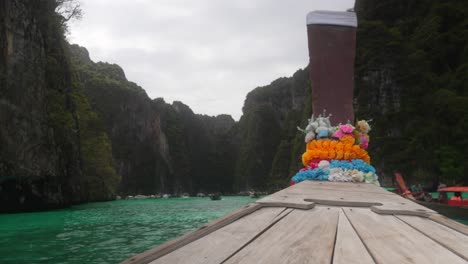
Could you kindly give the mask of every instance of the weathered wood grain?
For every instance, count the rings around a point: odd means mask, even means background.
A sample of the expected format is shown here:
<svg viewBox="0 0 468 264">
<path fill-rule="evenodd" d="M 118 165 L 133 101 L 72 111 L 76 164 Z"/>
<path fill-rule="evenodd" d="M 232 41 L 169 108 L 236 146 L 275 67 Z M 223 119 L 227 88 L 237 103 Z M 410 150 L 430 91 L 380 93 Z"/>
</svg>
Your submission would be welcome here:
<svg viewBox="0 0 468 264">
<path fill-rule="evenodd" d="M 429 219 L 443 225 L 453 229 L 464 234 L 468 236 L 468 226 L 461 223 L 455 221 L 442 215 L 438 214 L 433 214 L 435 215 L 430 215 Z"/>
<path fill-rule="evenodd" d="M 266 197 L 257 201 L 257 203 L 263 203 L 283 205 L 288 205 L 295 208 L 308 209 L 313 206 L 312 203 L 324 205 L 366 207 L 371 207 L 374 212 L 382 214 L 391 214 L 414 215 L 427 217 L 436 212 L 425 207 L 394 194 L 386 191 L 379 187 L 372 184 L 361 183 L 361 184 L 350 183 L 328 182 L 304 181 Z"/>
<path fill-rule="evenodd" d="M 467 263 L 467 245 L 468 227 L 442 216 L 427 208 L 370 184 L 365 184 L 307 181 L 295 185 L 262 199 L 212 222 L 194 231 L 127 260 L 123 263 L 190 263 L 332 263 L 418 263 Z"/>
<path fill-rule="evenodd" d="M 299 209 L 311 209 L 315 206 L 315 202 L 306 201 L 303 199 L 294 197 L 284 196 L 269 196 L 264 198 L 257 201 L 257 203 L 261 204 L 264 207 L 285 207 Z"/>
<path fill-rule="evenodd" d="M 277 208 L 262 208 L 220 229 L 168 254 L 151 262 L 153 264 L 162 264 L 167 263 L 176 264 L 180 263 L 203 264 L 214 264 L 220 263 L 229 256 L 234 253 L 251 240 L 288 214 L 293 209 Z"/>
<path fill-rule="evenodd" d="M 165 243 L 142 253 L 132 257 L 122 262 L 122 264 L 135 264 L 148 263 L 177 249 L 188 244 L 193 241 L 194 241 L 239 219 L 244 216 L 249 214 L 261 208 L 261 205 L 253 203 L 245 206 L 211 222 L 201 227 L 194 231 L 188 233 L 182 236 Z"/>
<path fill-rule="evenodd" d="M 431 214 L 435 214 L 436 212 L 428 208 L 419 205 L 406 199 L 404 201 L 399 203 L 395 202 L 385 202 L 380 205 L 375 205 L 371 207 L 372 211 L 379 214 L 400 215 L 407 215 L 424 217 L 428 218 Z"/>
<path fill-rule="evenodd" d="M 329 263 L 331 262 L 334 245 L 337 226 L 338 222 L 339 208 L 316 207 L 310 210 L 299 210 L 295 209 L 289 214 L 236 254 L 223 263 Z"/>
<path fill-rule="evenodd" d="M 322 181 L 304 181 L 294 185 L 280 191 L 280 193 L 284 191 L 291 194 L 306 194 L 313 193 L 315 189 L 325 190 L 329 190 L 343 192 L 361 192 L 376 193 L 380 195 L 395 195 L 392 193 L 387 191 L 380 187 L 373 184 L 363 183 L 338 182 Z"/>
<path fill-rule="evenodd" d="M 358 207 L 364 207 L 381 206 L 382 204 L 374 202 L 368 201 L 370 202 L 362 201 L 354 201 L 346 199 L 340 200 L 328 200 L 314 199 L 306 198 L 305 201 L 312 202 L 319 205 L 330 206 L 337 206 Z"/>
<path fill-rule="evenodd" d="M 464 234 L 445 226 L 435 222 L 428 219 L 415 216 L 398 216 L 398 218 L 405 222 L 417 230 L 429 237 L 461 257 L 468 261 L 468 236 Z"/>
<path fill-rule="evenodd" d="M 345 214 L 374 259 L 378 263 L 467 263 L 464 259 L 455 254 L 405 223 L 396 217 L 391 215 L 381 215 L 364 208 L 343 208 Z"/>
<path fill-rule="evenodd" d="M 375 263 L 367 250 L 362 242 L 349 222 L 345 214 L 340 210 L 339 220 L 338 224 L 337 235 L 333 257 L 333 264 L 371 264 Z"/>
</svg>

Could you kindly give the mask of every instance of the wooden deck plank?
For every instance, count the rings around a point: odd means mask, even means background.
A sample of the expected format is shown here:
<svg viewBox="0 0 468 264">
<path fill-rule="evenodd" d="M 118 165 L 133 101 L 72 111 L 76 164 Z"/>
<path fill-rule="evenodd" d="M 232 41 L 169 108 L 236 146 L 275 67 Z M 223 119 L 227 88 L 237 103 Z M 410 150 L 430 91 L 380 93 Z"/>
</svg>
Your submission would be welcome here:
<svg viewBox="0 0 468 264">
<path fill-rule="evenodd" d="M 347 183 L 341 182 L 319 181 L 304 181 L 294 185 L 282 190 L 292 194 L 293 193 L 301 194 L 308 193 L 313 193 L 315 189 L 350 192 L 349 191 L 355 192 L 356 191 L 360 192 L 375 193 L 381 195 L 391 195 L 394 193 L 389 192 L 378 186 L 374 184 L 362 183 Z"/>
<path fill-rule="evenodd" d="M 421 218 L 416 216 L 399 216 L 397 217 L 422 233 L 426 235 L 452 251 L 456 254 L 468 261 L 468 236 L 463 234 L 443 225 L 437 223 L 428 219 Z"/>
<path fill-rule="evenodd" d="M 270 264 L 275 263 L 330 263 L 332 256 L 334 245 L 339 213 L 340 208 L 333 208 L 321 207 L 308 210 L 301 210 L 295 209 L 289 214 L 244 248 L 224 263 L 266 263 Z"/>
<path fill-rule="evenodd" d="M 314 202 L 307 201 L 303 200 L 305 199 L 288 196 L 268 196 L 256 202 L 262 205 L 264 207 L 286 207 L 298 209 L 311 209 L 316 206 Z"/>
<path fill-rule="evenodd" d="M 371 210 L 376 213 L 380 214 L 399 215 L 408 215 L 424 217 L 429 217 L 433 214 L 436 214 L 436 212 L 426 207 L 420 205 L 416 203 L 400 197 L 403 200 L 400 202 L 384 202 L 381 206 L 377 205 L 371 206 Z"/>
<path fill-rule="evenodd" d="M 304 181 L 257 201 L 257 203 L 275 204 L 275 202 L 279 204 L 296 204 L 296 207 L 301 208 L 305 206 L 313 207 L 313 205 L 307 205 L 307 202 L 316 204 L 332 206 L 344 206 L 371 207 L 374 212 L 381 214 L 391 214 L 416 215 L 428 217 L 436 212 L 425 207 L 394 194 L 386 191 L 379 187 L 372 184 L 359 184 L 331 182 L 324 182 Z"/>
<path fill-rule="evenodd" d="M 253 203 L 242 207 L 220 218 L 214 220 L 193 231 L 165 243 L 156 247 L 134 256 L 128 259 L 123 261 L 122 264 L 145 264 L 150 262 L 175 250 L 188 244 L 229 224 L 261 208 L 260 204 Z"/>
<path fill-rule="evenodd" d="M 340 210 L 339 220 L 338 224 L 337 235 L 333 257 L 333 264 L 371 264 L 375 263 L 367 250 L 362 242 L 349 222 L 345 214 Z"/>
<path fill-rule="evenodd" d="M 364 208 L 343 208 L 345 214 L 374 259 L 378 263 L 466 263 L 465 260 L 411 227 L 396 217 L 391 215 L 380 215 Z"/>
<path fill-rule="evenodd" d="M 468 226 L 461 223 L 455 221 L 442 215 L 438 214 L 434 214 L 429 217 L 431 220 L 438 223 L 453 229 L 464 234 L 468 236 Z"/>
<path fill-rule="evenodd" d="M 150 263 L 154 264 L 174 263 L 172 264 L 183 263 L 202 264 L 220 263 L 274 223 L 279 220 L 292 210 L 284 208 L 262 208 L 253 213 L 242 218 L 233 223 L 215 231 L 212 233 L 197 240 Z"/>
</svg>

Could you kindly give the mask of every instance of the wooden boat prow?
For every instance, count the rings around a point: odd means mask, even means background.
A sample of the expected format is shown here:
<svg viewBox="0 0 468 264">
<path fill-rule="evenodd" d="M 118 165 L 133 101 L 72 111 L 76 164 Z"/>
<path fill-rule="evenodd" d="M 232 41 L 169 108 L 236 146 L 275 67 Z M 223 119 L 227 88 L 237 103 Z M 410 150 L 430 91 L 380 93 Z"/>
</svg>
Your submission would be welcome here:
<svg viewBox="0 0 468 264">
<path fill-rule="evenodd" d="M 468 263 L 468 227 L 444 217 L 432 210 L 371 184 L 324 181 L 302 181 L 211 222 L 192 232 L 135 256 L 123 262 L 127 264 L 142 263 L 189 263 L 194 264 L 231 263 L 370 263 Z M 313 86 L 311 102 L 316 116 L 326 110 L 334 114 L 329 121 L 336 125 L 354 119 L 353 102 L 355 45 L 357 25 L 355 12 L 313 11 L 307 17 L 310 82 Z M 300 130 L 306 132 L 305 141 L 326 139 L 330 122 L 314 127 L 313 114 L 308 128 Z M 360 140 L 368 138 L 369 127 L 363 130 L 359 129 Z M 338 160 L 348 160 L 352 153 L 348 153 L 348 157 L 329 152 Z M 359 157 L 370 162 L 370 157 L 362 149 Z M 303 160 L 303 165 L 310 165 L 310 159 L 319 158 L 310 156 Z M 337 138 L 346 137 L 342 135 L 330 136 Z M 367 143 L 361 146 L 367 149 Z M 319 157 L 323 162 L 325 157 Z"/>
<path fill-rule="evenodd" d="M 445 217 L 427 208 L 372 184 L 319 181 L 304 181 L 259 200 L 211 222 L 192 232 L 135 256 L 123 262 L 127 264 L 132 263 L 468 263 L 468 227 Z"/>
</svg>

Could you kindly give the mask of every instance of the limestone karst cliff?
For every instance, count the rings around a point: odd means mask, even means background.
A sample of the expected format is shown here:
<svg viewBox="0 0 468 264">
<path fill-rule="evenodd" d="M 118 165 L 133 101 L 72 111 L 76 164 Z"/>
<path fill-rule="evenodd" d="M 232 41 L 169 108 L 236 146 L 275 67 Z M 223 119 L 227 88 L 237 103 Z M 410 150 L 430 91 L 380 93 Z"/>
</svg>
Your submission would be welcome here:
<svg viewBox="0 0 468 264">
<path fill-rule="evenodd" d="M 9 0 L 0 2 L 0 45 L 2 52 L 0 56 L 0 211 L 13 211 L 36 210 L 61 207 L 76 203 L 97 200 L 105 200 L 115 198 L 116 184 L 119 180 L 113 168 L 109 142 L 104 132 L 98 125 L 99 121 L 89 107 L 87 99 L 78 85 L 72 72 L 64 36 L 64 28 L 62 17 L 54 11 L 58 3 L 52 0 L 44 1 Z M 88 144 L 93 144 L 97 152 L 87 153 Z"/>
<path fill-rule="evenodd" d="M 300 156 L 304 149 L 303 139 L 296 126 L 303 126 L 312 111 L 308 76 L 305 69 L 298 70 L 293 76 L 280 78 L 267 85 L 255 88 L 246 96 L 241 119 L 236 123 L 228 114 L 214 117 L 197 114 L 182 102 L 166 103 L 163 98 L 150 99 L 142 87 L 126 79 L 123 69 L 118 65 L 91 61 L 87 49 L 65 42 L 63 18 L 56 11 L 58 0 L 5 0 L 0 2 L 0 212 L 39 210 L 63 207 L 75 203 L 113 199 L 118 195 L 223 191 L 228 193 L 252 189 L 274 190 L 284 187 L 300 166 Z M 464 132 L 468 130 L 468 52 L 467 5 L 459 1 L 386 1 L 356 0 L 358 20 L 354 108 L 358 119 L 372 119 L 370 153 L 384 183 L 390 183 L 394 172 L 401 171 L 409 181 L 433 182 L 441 179 L 449 184 L 468 183 L 467 140 Z"/>
<path fill-rule="evenodd" d="M 189 107 L 180 102 L 168 104 L 161 98 L 151 100 L 142 88 L 126 79 L 124 72 L 118 65 L 99 62 L 92 62 L 86 49 L 72 44 L 71 49 L 74 68 L 94 111 L 101 117 L 112 144 L 116 170 L 122 177 L 119 190 L 122 194 L 189 193 L 220 190 L 231 191 L 230 183 L 233 171 L 228 169 L 232 161 L 227 162 L 225 153 L 230 147 L 230 138 L 228 134 L 235 121 L 229 115 L 221 115 L 214 117 L 194 114 Z M 219 163 L 226 163 L 226 167 L 215 171 Z"/>
</svg>

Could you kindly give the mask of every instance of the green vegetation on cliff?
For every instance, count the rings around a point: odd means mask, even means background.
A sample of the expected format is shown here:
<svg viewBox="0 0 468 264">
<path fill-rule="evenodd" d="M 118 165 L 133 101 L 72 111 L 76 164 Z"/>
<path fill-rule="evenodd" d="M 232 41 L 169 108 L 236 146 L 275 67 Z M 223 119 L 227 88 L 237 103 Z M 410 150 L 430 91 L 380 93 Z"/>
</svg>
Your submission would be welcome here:
<svg viewBox="0 0 468 264">
<path fill-rule="evenodd" d="M 468 140 L 464 133 L 468 127 L 468 5 L 460 1 L 389 1 L 357 0 L 356 8 L 359 24 L 357 35 L 357 51 L 355 71 L 355 108 L 357 119 L 373 119 L 372 125 L 370 151 L 373 165 L 377 168 L 382 180 L 387 184 L 391 183 L 394 172 L 402 172 L 409 181 L 422 181 L 434 185 L 439 179 L 449 184 L 468 183 L 468 164 L 465 158 L 468 154 Z M 281 78 L 264 87 L 259 87 L 247 95 L 243 115 L 239 123 L 241 144 L 235 179 L 238 188 L 273 188 L 286 185 L 289 178 L 301 167 L 300 156 L 305 147 L 302 136 L 294 129 L 310 116 L 310 90 L 306 71 L 299 71 L 291 78 Z M 298 95 L 306 101 L 300 101 L 291 95 L 293 90 Z M 290 103 L 296 101 L 297 107 Z"/>
<path fill-rule="evenodd" d="M 235 121 L 229 116 L 223 115 L 212 117 L 194 114 L 189 107 L 180 102 L 168 104 L 162 99 L 151 100 L 142 88 L 127 80 L 123 71 L 118 65 L 105 63 L 95 63 L 90 60 L 87 50 L 73 44 L 70 48 L 74 68 L 85 93 L 91 103 L 91 107 L 103 121 L 104 126 L 111 141 L 116 170 L 122 177 L 119 190 L 122 194 L 189 193 L 204 192 L 221 190 L 227 192 L 232 191 L 233 173 L 233 152 L 229 132 Z"/>
<path fill-rule="evenodd" d="M 127 80 L 123 71 L 118 65 L 99 62 L 95 63 L 90 60 L 87 50 L 76 45 L 71 45 L 70 49 L 72 56 L 72 62 L 78 81 L 83 85 L 83 90 L 90 102 L 91 107 L 102 121 L 103 127 L 111 142 L 114 162 L 117 173 L 121 175 L 122 179 L 119 185 L 121 192 L 133 194 L 153 194 L 159 191 L 170 191 L 163 189 L 167 182 L 171 180 L 170 174 L 172 169 L 168 161 L 169 156 L 166 149 L 167 144 L 160 125 L 160 117 L 151 100 L 142 88 Z"/>
<path fill-rule="evenodd" d="M 61 207 L 74 203 L 112 199 L 118 194 L 190 193 L 219 191 L 232 192 L 253 189 L 274 190 L 287 186 L 290 178 L 301 168 L 301 155 L 304 150 L 303 135 L 297 131 L 296 126 L 303 126 L 311 114 L 311 93 L 307 68 L 297 71 L 291 78 L 280 78 L 266 86 L 256 88 L 247 95 L 241 119 L 236 123 L 228 114 L 212 117 L 195 114 L 181 102 L 167 103 L 161 98 L 151 100 L 142 88 L 126 79 L 124 72 L 118 65 L 91 61 L 86 49 L 66 43 L 64 35 L 68 13 L 57 13 L 57 7 L 67 1 L 51 0 L 8 0 L 0 2 L 0 34 L 5 37 L 0 39 L 0 142 L 0 211 L 34 210 Z M 468 7 L 463 1 L 438 1 L 356 0 L 356 10 L 359 21 L 355 75 L 355 111 L 358 119 L 373 119 L 371 135 L 370 154 L 382 180 L 388 184 L 396 171 L 402 172 L 409 181 L 433 182 L 441 180 L 449 184 L 468 183 L 468 140 L 464 133 L 468 128 Z"/>
<path fill-rule="evenodd" d="M 401 171 L 409 178 L 427 182 L 441 180 L 449 184 L 468 183 L 468 164 L 465 158 L 468 153 L 468 140 L 464 134 L 468 126 L 468 6 L 462 1 L 381 1 L 357 0 L 356 9 L 360 23 L 357 36 L 356 88 L 357 116 L 374 119 L 373 139 L 370 150 L 375 163 L 382 173 L 389 176 L 396 171 Z"/>
<path fill-rule="evenodd" d="M 78 190 L 74 190 L 79 194 L 78 196 L 83 198 L 87 201 L 98 201 L 114 199 L 117 194 L 117 188 L 120 182 L 120 175 L 117 174 L 114 167 L 114 163 L 112 155 L 112 146 L 99 117 L 91 108 L 88 100 L 81 90 L 73 93 L 73 100 L 75 107 L 79 127 L 80 149 L 83 170 L 82 175 L 77 181 Z"/>
<path fill-rule="evenodd" d="M 300 167 L 301 156 L 304 149 L 303 137 L 297 130 L 297 125 L 304 125 L 311 113 L 311 100 L 307 69 L 298 71 L 290 78 L 281 78 L 264 87 L 258 87 L 247 95 L 242 116 L 238 125 L 237 137 L 240 142 L 239 154 L 236 164 L 236 171 L 235 178 L 237 190 L 256 189 L 265 189 L 272 190 L 284 187 L 289 183 L 289 179 Z"/>
<path fill-rule="evenodd" d="M 0 34 L 7 37 L 0 40 L 0 47 L 3 52 L 0 56 L 0 132 L 0 212 L 11 211 L 37 210 L 67 206 L 73 203 L 111 199 L 115 197 L 117 176 L 110 162 L 112 161 L 109 142 L 101 128 L 94 124 L 99 122 L 90 108 L 71 71 L 67 46 L 64 36 L 66 18 L 56 11 L 65 1 L 46 0 L 42 1 L 16 1 L 8 0 L 0 2 L 0 17 L 6 18 L 0 22 Z M 88 150 L 92 144 L 93 151 Z"/>
</svg>

